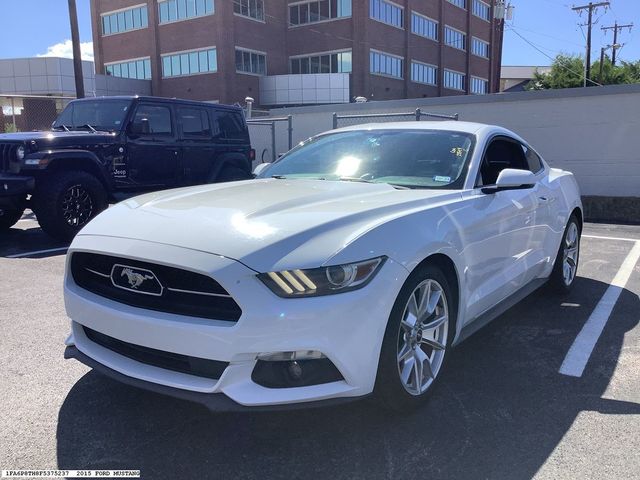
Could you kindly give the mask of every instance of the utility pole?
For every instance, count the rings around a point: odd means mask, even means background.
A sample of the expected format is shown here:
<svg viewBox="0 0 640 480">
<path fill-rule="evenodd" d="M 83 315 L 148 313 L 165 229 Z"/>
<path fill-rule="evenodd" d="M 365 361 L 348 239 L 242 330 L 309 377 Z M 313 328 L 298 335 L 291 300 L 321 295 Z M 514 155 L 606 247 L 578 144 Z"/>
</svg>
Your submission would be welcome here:
<svg viewBox="0 0 640 480">
<path fill-rule="evenodd" d="M 595 3 L 591 2 L 587 5 L 580 6 L 571 8 L 573 11 L 580 12 L 583 10 L 588 10 L 588 18 L 587 27 L 588 25 L 587 36 L 586 55 L 585 64 L 585 71 L 584 86 L 586 87 L 588 82 L 590 81 L 591 67 L 591 41 L 592 21 L 593 11 L 597 8 L 602 6 L 607 7 L 611 3 L 608 1 Z"/>
<path fill-rule="evenodd" d="M 625 28 L 629 28 L 629 32 L 634 25 L 633 23 L 624 25 L 618 25 L 616 20 L 615 25 L 611 26 L 602 27 L 601 30 L 605 31 L 609 30 L 613 30 L 613 44 L 614 46 L 612 54 L 612 66 L 615 66 L 616 58 L 616 50 L 622 46 L 618 45 L 617 38 L 618 32 Z"/>
<path fill-rule="evenodd" d="M 76 4 L 76 0 L 68 0 L 70 24 L 71 30 L 73 52 L 74 74 L 75 78 L 76 94 L 76 98 L 85 98 L 83 79 L 83 75 L 81 55 L 78 25 Z"/>
</svg>

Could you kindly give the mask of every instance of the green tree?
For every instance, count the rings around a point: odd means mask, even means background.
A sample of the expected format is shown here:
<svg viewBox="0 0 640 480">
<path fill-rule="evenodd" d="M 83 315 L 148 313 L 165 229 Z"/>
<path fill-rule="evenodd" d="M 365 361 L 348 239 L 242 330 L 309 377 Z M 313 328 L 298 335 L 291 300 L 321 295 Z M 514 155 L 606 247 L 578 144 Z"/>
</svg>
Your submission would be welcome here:
<svg viewBox="0 0 640 480">
<path fill-rule="evenodd" d="M 528 90 L 539 90 L 582 87 L 584 83 L 584 60 L 581 56 L 559 54 L 552 63 L 549 73 L 536 72 L 526 88 Z M 600 60 L 592 63 L 590 79 L 595 83 L 589 82 L 591 86 L 598 84 L 604 85 L 617 84 L 640 83 L 640 61 L 632 62 L 622 61 L 619 65 L 613 66 L 609 57 L 605 55 L 601 76 L 600 71 Z"/>
</svg>

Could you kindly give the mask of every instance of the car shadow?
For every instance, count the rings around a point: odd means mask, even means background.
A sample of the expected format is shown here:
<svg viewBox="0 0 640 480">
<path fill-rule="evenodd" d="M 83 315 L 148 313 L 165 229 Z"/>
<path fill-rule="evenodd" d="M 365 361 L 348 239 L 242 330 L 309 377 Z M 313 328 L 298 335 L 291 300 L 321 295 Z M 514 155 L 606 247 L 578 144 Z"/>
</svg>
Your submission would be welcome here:
<svg viewBox="0 0 640 480">
<path fill-rule="evenodd" d="M 640 414 L 640 404 L 603 398 L 617 364 L 626 332 L 637 326 L 640 300 L 632 291 L 624 290 L 582 378 L 563 376 L 557 372 L 571 344 L 609 284 L 578 276 L 573 293 L 567 298 L 554 297 L 543 287 L 450 352 L 446 374 L 426 404 L 418 410 L 392 414 L 367 400 L 333 408 L 276 412 L 212 413 L 192 404 L 124 386 L 94 372 L 87 373 L 70 390 L 59 412 L 57 436 L 58 467 L 63 469 L 98 468 L 140 469 L 144 478 L 299 478 L 304 475 L 316 478 L 475 478 L 508 479 L 531 478 L 543 465 L 583 410 L 617 415 Z"/>
</svg>

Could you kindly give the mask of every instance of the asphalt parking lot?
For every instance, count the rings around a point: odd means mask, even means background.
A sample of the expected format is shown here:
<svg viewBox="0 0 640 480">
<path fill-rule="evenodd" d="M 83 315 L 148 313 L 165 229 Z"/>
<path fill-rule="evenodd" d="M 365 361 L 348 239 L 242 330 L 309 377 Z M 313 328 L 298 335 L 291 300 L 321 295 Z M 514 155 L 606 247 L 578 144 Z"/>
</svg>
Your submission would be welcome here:
<svg viewBox="0 0 640 480">
<path fill-rule="evenodd" d="M 211 413 L 198 406 L 127 387 L 94 373 L 76 361 L 63 360 L 64 340 L 69 330 L 61 295 L 65 248 L 46 237 L 28 214 L 9 233 L 0 237 L 0 469 L 28 468 L 49 469 L 140 469 L 144 479 L 258 478 L 470 478 L 475 479 L 640 478 L 640 265 L 635 254 L 640 248 L 640 226 L 585 225 L 580 266 L 574 290 L 568 297 L 554 296 L 544 286 L 451 352 L 447 373 L 424 409 L 394 416 L 366 401 L 333 408 L 271 413 Z M 581 360 L 588 360 L 582 373 Z"/>
</svg>

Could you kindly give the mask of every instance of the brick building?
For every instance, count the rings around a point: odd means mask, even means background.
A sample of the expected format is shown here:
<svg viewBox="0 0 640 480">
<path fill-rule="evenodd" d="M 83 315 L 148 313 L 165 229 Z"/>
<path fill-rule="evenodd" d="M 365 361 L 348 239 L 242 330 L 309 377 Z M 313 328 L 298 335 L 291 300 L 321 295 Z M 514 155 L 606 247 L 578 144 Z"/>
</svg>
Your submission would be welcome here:
<svg viewBox="0 0 640 480">
<path fill-rule="evenodd" d="M 353 100 L 357 95 L 377 100 L 495 92 L 499 90 L 502 23 L 494 18 L 491 0 L 241 0 L 91 0 L 96 71 L 122 77 L 151 79 L 153 95 L 235 103 L 250 95 L 263 106 L 314 103 L 302 100 L 303 88 L 318 88 L 317 104 Z M 283 97 L 264 93 L 268 78 L 278 75 L 276 84 L 290 90 Z M 339 74 L 345 79 L 346 98 L 338 99 L 324 94 L 324 87 L 342 86 Z M 335 74 L 330 79 L 317 74 Z"/>
</svg>

